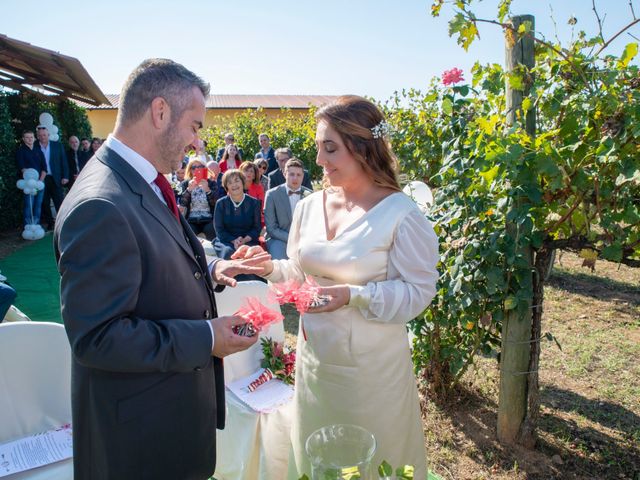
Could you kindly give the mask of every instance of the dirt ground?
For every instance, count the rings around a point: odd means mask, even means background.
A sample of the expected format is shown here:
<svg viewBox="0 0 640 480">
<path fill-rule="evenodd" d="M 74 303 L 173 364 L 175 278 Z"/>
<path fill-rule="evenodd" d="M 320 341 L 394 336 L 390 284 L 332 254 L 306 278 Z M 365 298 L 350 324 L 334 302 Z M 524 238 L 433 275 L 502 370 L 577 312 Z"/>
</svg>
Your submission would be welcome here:
<svg viewBox="0 0 640 480">
<path fill-rule="evenodd" d="M 565 253 L 558 259 L 546 290 L 542 331 L 556 337 L 561 348 L 550 340 L 542 345 L 540 372 L 541 408 L 537 445 L 534 450 L 501 445 L 496 438 L 499 373 L 496 359 L 479 359 L 475 369 L 467 374 L 456 398 L 444 407 L 423 399 L 423 414 L 429 459 L 433 470 L 446 479 L 640 479 L 640 304 L 640 271 L 599 260 L 593 273 L 581 266 L 582 260 L 574 255 Z"/>
</svg>

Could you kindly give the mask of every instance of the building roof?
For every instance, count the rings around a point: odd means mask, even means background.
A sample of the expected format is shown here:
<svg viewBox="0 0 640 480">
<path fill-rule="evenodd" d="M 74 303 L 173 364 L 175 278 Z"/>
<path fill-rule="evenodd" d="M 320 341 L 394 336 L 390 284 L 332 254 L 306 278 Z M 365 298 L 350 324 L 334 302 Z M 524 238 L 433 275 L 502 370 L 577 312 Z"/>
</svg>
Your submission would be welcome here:
<svg viewBox="0 0 640 480">
<path fill-rule="evenodd" d="M 261 107 L 267 109 L 278 109 L 282 108 L 299 109 L 307 109 L 310 105 L 315 106 L 321 106 L 335 100 L 338 96 L 316 95 L 210 95 L 207 100 L 206 109 L 248 109 Z M 119 105 L 119 94 L 106 94 L 110 104 L 104 104 L 96 106 L 79 101 L 75 102 L 81 106 L 90 110 L 105 109 L 117 109 Z"/>
<path fill-rule="evenodd" d="M 109 100 L 104 95 L 88 73 L 78 59 L 20 41 L 0 34 L 0 84 L 12 89 L 25 91 L 49 101 L 61 97 L 80 101 L 88 105 L 108 104 Z"/>
</svg>

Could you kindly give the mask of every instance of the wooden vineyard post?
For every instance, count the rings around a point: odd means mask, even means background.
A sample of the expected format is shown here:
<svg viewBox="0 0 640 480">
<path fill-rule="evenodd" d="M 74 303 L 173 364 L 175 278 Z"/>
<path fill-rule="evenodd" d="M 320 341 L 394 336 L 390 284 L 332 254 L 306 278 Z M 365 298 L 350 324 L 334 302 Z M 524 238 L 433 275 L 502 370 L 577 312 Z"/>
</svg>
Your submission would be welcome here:
<svg viewBox="0 0 640 480">
<path fill-rule="evenodd" d="M 528 371 L 531 348 L 531 331 L 532 325 L 531 298 L 526 312 L 517 308 L 506 310 L 502 328 L 500 372 L 500 384 L 497 429 L 497 438 L 504 443 L 515 443 L 527 410 Z M 511 21 L 515 31 L 506 30 L 506 72 L 514 72 L 521 64 L 531 70 L 534 65 L 534 17 L 530 15 L 514 16 Z M 523 99 L 528 95 L 531 84 L 528 78 L 524 79 L 524 90 L 513 89 L 507 77 L 506 91 L 507 125 L 513 125 L 516 121 L 516 115 L 521 111 Z M 529 135 L 535 136 L 535 107 L 527 111 L 525 120 L 526 130 Z M 520 248 L 517 253 L 523 256 L 532 267 L 532 252 L 530 247 Z M 513 236 L 517 235 L 517 227 L 515 221 L 507 223 L 506 228 Z M 529 23 L 528 28 L 529 34 L 519 36 L 516 32 L 525 22 Z M 516 206 L 521 205 L 524 199 L 513 199 Z M 527 77 L 528 72 L 522 76 Z"/>
</svg>

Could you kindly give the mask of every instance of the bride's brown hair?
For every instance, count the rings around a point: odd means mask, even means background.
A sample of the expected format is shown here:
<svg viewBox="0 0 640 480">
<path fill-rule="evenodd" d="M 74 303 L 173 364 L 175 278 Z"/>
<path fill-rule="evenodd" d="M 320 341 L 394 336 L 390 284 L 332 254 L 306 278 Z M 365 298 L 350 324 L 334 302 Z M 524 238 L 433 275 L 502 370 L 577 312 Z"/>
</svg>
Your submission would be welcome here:
<svg viewBox="0 0 640 480">
<path fill-rule="evenodd" d="M 315 116 L 318 121 L 323 120 L 336 130 L 350 153 L 376 185 L 398 191 L 401 190 L 397 176 L 398 162 L 387 139 L 382 134 L 375 138 L 372 129 L 384 122 L 384 117 L 380 109 L 367 99 L 353 95 L 341 96 L 333 102 L 319 109 Z M 326 177 L 323 181 L 323 186 L 328 187 L 328 182 Z"/>
</svg>

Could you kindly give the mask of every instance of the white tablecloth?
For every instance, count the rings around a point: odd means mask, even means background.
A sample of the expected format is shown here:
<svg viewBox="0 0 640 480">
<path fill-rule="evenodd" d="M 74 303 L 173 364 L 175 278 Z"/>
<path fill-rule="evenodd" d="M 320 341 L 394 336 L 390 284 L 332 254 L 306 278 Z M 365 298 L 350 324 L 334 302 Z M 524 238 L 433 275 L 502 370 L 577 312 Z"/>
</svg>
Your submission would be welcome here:
<svg viewBox="0 0 640 480">
<path fill-rule="evenodd" d="M 270 413 L 258 413 L 246 406 L 227 390 L 227 413 L 225 429 L 217 432 L 217 464 L 215 474 L 216 480 L 284 480 L 287 474 L 293 401 Z"/>
<path fill-rule="evenodd" d="M 293 403 L 289 402 L 270 413 L 258 413 L 244 404 L 227 389 L 226 394 L 227 413 L 225 430 L 217 430 L 217 463 L 214 477 L 218 480 L 284 480 L 287 474 L 290 445 L 290 433 L 293 411 Z M 219 315 L 231 315 L 236 311 L 248 296 L 258 297 L 263 304 L 274 309 L 279 309 L 278 304 L 268 298 L 268 289 L 266 284 L 257 281 L 239 282 L 237 288 L 227 288 L 216 296 Z M 259 369 L 262 351 L 259 341 L 248 350 L 231 355 L 224 359 L 225 381 L 229 383 L 252 374 Z M 267 336 L 284 343 L 285 335 L 283 323 L 279 323 L 270 326 L 267 330 L 260 333 L 261 338 Z"/>
</svg>

